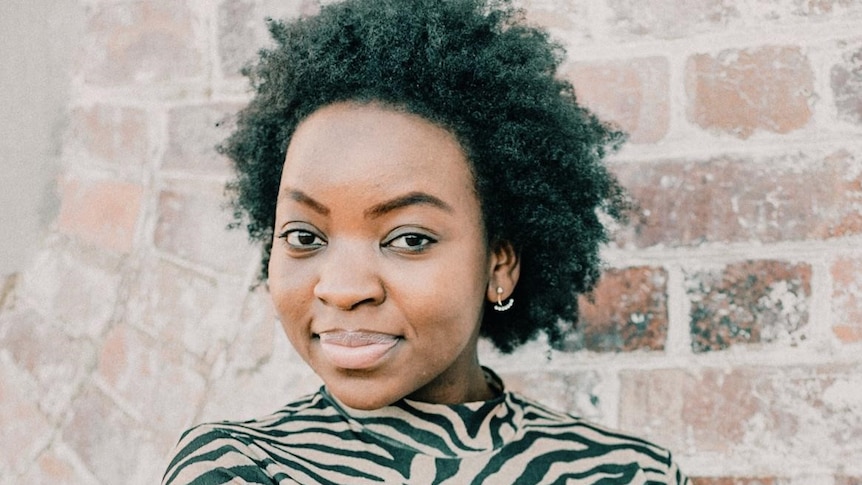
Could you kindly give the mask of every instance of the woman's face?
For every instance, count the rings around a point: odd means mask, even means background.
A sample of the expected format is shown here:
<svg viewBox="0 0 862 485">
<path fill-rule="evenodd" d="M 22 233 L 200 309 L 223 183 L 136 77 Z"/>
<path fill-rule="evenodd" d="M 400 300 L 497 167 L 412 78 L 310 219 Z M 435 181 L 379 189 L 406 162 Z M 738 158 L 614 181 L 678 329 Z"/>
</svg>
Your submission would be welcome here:
<svg viewBox="0 0 862 485">
<path fill-rule="evenodd" d="M 297 351 L 323 380 L 330 392 L 348 406 L 365 410 L 381 407 L 404 397 L 428 402 L 453 403 L 489 398 L 489 392 L 477 360 L 476 346 L 485 298 L 494 298 L 497 284 L 511 293 L 518 264 L 510 251 L 488 249 L 473 180 L 462 148 L 452 134 L 420 117 L 373 105 L 341 103 L 322 108 L 304 121 L 295 132 L 287 152 L 277 204 L 275 234 L 269 270 L 269 288 L 286 334 Z"/>
</svg>

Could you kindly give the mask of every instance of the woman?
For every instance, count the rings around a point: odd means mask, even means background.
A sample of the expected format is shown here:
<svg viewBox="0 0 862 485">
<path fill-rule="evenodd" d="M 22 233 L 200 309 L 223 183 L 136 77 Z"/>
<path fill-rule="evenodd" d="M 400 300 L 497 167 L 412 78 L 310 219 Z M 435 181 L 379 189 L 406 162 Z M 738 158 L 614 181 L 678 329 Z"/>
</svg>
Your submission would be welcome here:
<svg viewBox="0 0 862 485">
<path fill-rule="evenodd" d="M 542 31 L 522 25 L 507 3 L 476 0 L 351 0 L 323 8 L 317 17 L 270 25 L 277 46 L 261 53 L 260 62 L 247 72 L 257 93 L 222 150 L 234 161 L 238 176 L 232 186 L 237 216 L 265 247 L 264 272 L 281 323 L 294 348 L 323 380 L 324 388 L 262 419 L 197 426 L 183 436 L 165 475 L 164 484 L 295 483 L 305 484 L 430 483 L 685 483 L 667 451 L 637 438 L 604 429 L 508 392 L 494 372 L 479 365 L 476 341 L 484 335 L 505 353 L 543 331 L 553 343 L 561 337 L 561 324 L 576 315 L 574 295 L 590 290 L 598 276 L 598 246 L 607 239 L 598 212 L 618 216 L 623 204 L 617 185 L 602 163 L 604 151 L 621 138 L 577 105 L 570 85 L 553 77 L 562 53 Z"/>
</svg>

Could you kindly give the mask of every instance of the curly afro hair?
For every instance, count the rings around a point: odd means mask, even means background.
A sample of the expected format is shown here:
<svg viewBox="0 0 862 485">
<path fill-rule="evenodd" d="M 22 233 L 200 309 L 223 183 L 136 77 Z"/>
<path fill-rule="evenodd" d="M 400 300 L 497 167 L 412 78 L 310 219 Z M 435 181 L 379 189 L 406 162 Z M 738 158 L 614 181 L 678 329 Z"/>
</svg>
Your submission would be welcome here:
<svg viewBox="0 0 862 485">
<path fill-rule="evenodd" d="M 521 278 L 512 295 L 518 303 L 508 312 L 485 311 L 480 332 L 506 353 L 544 331 L 552 343 L 559 343 L 565 331 L 577 318 L 577 294 L 590 291 L 600 274 L 599 246 L 608 238 L 600 213 L 620 217 L 625 204 L 621 188 L 602 162 L 607 149 L 615 148 L 624 138 L 577 104 L 572 85 L 554 77 L 565 52 L 544 31 L 524 24 L 522 13 L 505 0 L 350 0 L 323 7 L 316 16 L 283 22 L 272 21 L 269 27 L 276 46 L 261 51 L 258 62 L 242 71 L 249 78 L 256 96 L 238 116 L 236 132 L 219 148 L 233 161 L 237 177 L 228 185 L 237 225 L 245 225 L 251 238 L 264 246 L 262 278 L 266 277 L 281 169 L 288 144 L 299 123 L 317 109 L 338 102 L 377 103 L 419 115 L 451 131 L 462 144 L 470 160 L 490 245 L 509 241 L 521 256 Z"/>
</svg>

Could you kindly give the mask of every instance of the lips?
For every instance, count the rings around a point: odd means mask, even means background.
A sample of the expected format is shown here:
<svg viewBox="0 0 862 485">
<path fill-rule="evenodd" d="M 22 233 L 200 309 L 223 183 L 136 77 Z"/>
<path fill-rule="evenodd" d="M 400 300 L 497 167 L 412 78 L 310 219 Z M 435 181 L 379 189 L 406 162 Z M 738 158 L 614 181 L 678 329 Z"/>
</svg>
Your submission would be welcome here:
<svg viewBox="0 0 862 485">
<path fill-rule="evenodd" d="M 326 332 L 319 334 L 321 349 L 325 357 L 335 366 L 342 369 L 357 370 L 367 369 L 375 366 L 393 349 L 400 339 L 394 335 L 381 333 L 362 331 L 343 331 L 339 330 Z"/>
</svg>

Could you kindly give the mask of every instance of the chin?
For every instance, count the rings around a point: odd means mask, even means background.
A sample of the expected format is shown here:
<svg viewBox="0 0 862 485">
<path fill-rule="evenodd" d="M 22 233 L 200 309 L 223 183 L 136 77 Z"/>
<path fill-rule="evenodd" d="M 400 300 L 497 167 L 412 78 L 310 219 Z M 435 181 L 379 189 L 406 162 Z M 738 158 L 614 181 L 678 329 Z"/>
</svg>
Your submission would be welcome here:
<svg viewBox="0 0 862 485">
<path fill-rule="evenodd" d="M 364 393 L 340 392 L 330 389 L 330 393 L 343 404 L 353 409 L 369 411 L 381 408 L 390 405 L 399 399 L 388 399 L 384 396 L 376 395 L 369 396 Z"/>
<path fill-rule="evenodd" d="M 343 404 L 351 408 L 361 410 L 372 410 L 381 408 L 390 405 L 405 396 L 394 394 L 381 389 L 383 383 L 369 379 L 355 379 L 340 377 L 336 379 L 324 380 L 328 392 Z"/>
</svg>

